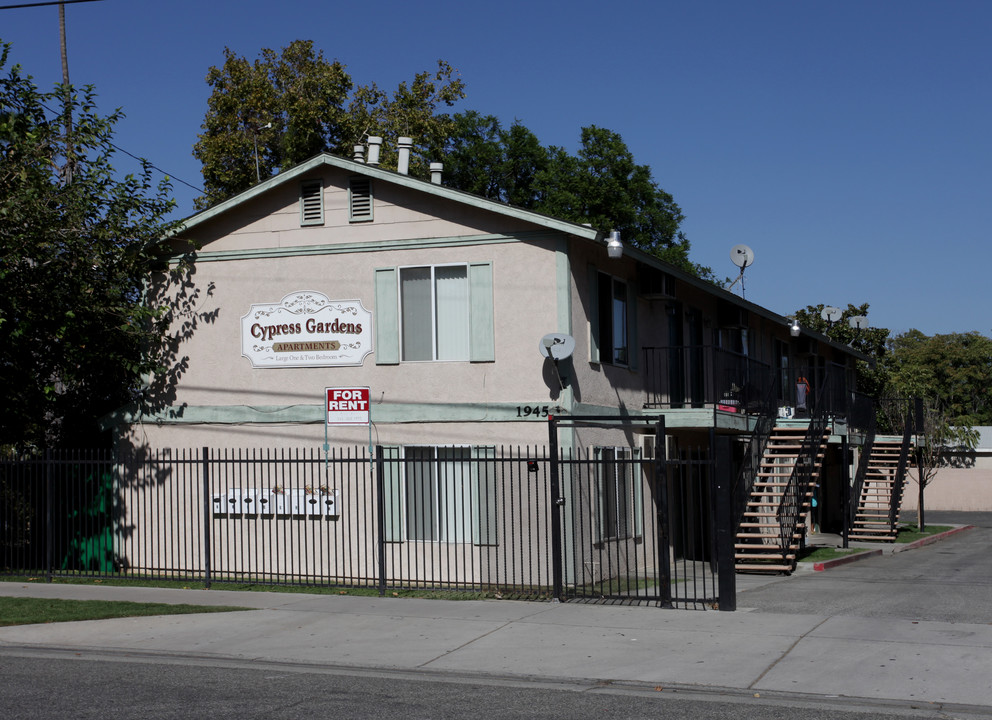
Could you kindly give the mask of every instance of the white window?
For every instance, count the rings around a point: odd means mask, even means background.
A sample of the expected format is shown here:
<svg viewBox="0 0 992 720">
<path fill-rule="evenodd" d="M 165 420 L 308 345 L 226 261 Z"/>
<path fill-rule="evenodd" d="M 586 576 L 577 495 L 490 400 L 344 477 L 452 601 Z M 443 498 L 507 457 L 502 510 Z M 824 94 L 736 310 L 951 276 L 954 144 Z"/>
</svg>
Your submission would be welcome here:
<svg viewBox="0 0 992 720">
<path fill-rule="evenodd" d="M 598 479 L 598 541 L 617 540 L 638 537 L 642 534 L 643 493 L 641 484 L 642 466 L 640 462 L 640 448 L 613 447 L 595 448 L 594 455 L 597 461 Z"/>
<path fill-rule="evenodd" d="M 384 446 L 381 465 L 384 499 L 383 531 L 387 542 L 426 542 L 471 543 L 477 545 L 496 545 L 498 541 L 498 502 L 499 464 L 494 446 Z"/>
<path fill-rule="evenodd" d="M 465 360 L 473 362 L 494 362 L 495 358 L 493 268 L 491 262 L 472 262 L 456 264 L 397 268 L 398 267 L 375 268 L 375 348 L 377 364 L 396 364 L 402 361 Z"/>
<path fill-rule="evenodd" d="M 400 318 L 402 357 L 403 361 L 468 360 L 470 341 L 469 325 L 470 317 L 470 304 L 467 265 L 409 267 L 400 269 Z"/>
<path fill-rule="evenodd" d="M 413 541 L 430 541 L 460 543 L 471 542 L 473 523 L 471 480 L 472 474 L 470 465 L 471 451 L 468 447 L 413 447 L 404 448 L 404 463 L 405 539 Z"/>
</svg>

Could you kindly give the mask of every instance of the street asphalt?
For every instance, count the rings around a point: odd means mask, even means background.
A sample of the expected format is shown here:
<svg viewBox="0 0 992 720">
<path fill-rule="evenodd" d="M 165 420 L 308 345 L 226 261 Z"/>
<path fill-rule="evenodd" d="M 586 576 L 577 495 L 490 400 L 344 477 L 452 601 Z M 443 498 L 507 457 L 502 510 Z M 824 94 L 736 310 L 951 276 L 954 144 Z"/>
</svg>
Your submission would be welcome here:
<svg viewBox="0 0 992 720">
<path fill-rule="evenodd" d="M 0 595 L 243 606 L 252 611 L 117 619 L 0 628 L 0 653 L 6 656 L 100 658 L 141 662 L 195 662 L 199 664 L 280 665 L 287 668 L 395 671 L 450 678 L 501 677 L 515 681 L 624 684 L 675 692 L 721 691 L 751 696 L 864 699 L 865 704 L 890 703 L 908 709 L 992 717 L 992 623 L 967 623 L 821 614 L 755 612 L 743 607 L 746 591 L 739 598 L 737 612 L 667 610 L 656 607 L 496 600 L 456 601 L 326 595 L 0 582 Z M 753 587 L 762 580 L 741 576 L 741 585 Z"/>
</svg>

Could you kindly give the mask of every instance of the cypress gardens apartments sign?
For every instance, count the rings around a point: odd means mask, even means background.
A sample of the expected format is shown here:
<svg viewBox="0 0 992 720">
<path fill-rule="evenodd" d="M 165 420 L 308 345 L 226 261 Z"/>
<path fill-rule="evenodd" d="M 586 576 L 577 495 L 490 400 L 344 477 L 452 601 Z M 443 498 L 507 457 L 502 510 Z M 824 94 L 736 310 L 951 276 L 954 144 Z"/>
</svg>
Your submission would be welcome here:
<svg viewBox="0 0 992 720">
<path fill-rule="evenodd" d="M 241 318 L 242 355 L 248 358 L 254 368 L 361 366 L 366 356 L 373 350 L 372 337 L 372 315 L 359 300 L 331 300 L 320 292 L 303 291 L 288 294 L 277 304 L 252 304 L 249 312 Z"/>
</svg>

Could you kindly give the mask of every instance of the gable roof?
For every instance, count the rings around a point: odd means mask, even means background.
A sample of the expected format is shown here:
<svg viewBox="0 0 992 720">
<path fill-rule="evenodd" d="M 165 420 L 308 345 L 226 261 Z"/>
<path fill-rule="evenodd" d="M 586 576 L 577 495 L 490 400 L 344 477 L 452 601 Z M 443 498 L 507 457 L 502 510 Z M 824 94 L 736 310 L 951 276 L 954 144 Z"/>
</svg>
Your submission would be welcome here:
<svg viewBox="0 0 992 720">
<path fill-rule="evenodd" d="M 591 241 L 600 241 L 605 235 L 591 227 L 562 220 L 536 212 L 519 208 L 390 170 L 343 158 L 326 153 L 322 153 L 245 191 L 186 219 L 177 234 L 182 234 L 200 224 L 247 203 L 277 187 L 293 181 L 320 167 L 331 167 L 396 185 L 486 211 L 523 221 Z"/>
<path fill-rule="evenodd" d="M 258 184 L 243 192 L 184 220 L 182 226 L 174 235 L 179 236 L 205 222 L 253 201 L 257 197 L 302 177 L 316 169 L 329 167 L 368 177 L 426 194 L 559 232 L 585 241 L 603 245 L 606 235 L 594 228 L 524 209 L 390 170 L 326 153 L 322 153 Z M 765 319 L 784 324 L 789 324 L 789 318 L 739 297 L 732 292 L 684 271 L 650 254 L 629 245 L 624 245 L 624 256 L 674 276 L 680 282 L 693 286 Z M 801 334 L 865 361 L 872 361 L 871 357 L 817 332 L 802 327 Z"/>
</svg>

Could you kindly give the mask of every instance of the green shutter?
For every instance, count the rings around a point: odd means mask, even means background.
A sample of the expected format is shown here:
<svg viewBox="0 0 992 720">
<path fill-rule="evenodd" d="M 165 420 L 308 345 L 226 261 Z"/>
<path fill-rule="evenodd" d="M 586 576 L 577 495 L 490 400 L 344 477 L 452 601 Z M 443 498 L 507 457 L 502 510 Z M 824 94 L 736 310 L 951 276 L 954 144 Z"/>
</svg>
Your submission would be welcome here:
<svg viewBox="0 0 992 720">
<path fill-rule="evenodd" d="M 384 535 L 387 542 L 403 542 L 403 489 L 404 469 L 399 446 L 383 446 L 383 466 L 382 470 L 384 479 L 384 516 L 382 520 L 384 527 Z"/>
<path fill-rule="evenodd" d="M 589 349 L 590 353 L 589 361 L 595 363 L 600 362 L 599 334 L 599 299 L 598 295 L 599 285 L 598 271 L 596 267 L 588 265 L 588 291 Z"/>
<path fill-rule="evenodd" d="M 470 302 L 470 362 L 495 362 L 493 280 L 492 263 L 473 263 L 468 265 Z"/>
<path fill-rule="evenodd" d="M 376 268 L 375 272 L 375 352 L 376 364 L 398 364 L 400 359 L 398 295 L 398 272 L 396 268 Z"/>
<path fill-rule="evenodd" d="M 473 541 L 475 545 L 498 545 L 498 515 L 497 511 L 498 489 L 497 483 L 499 475 L 496 460 L 496 448 L 492 446 L 479 446 L 472 449 L 472 497 Z"/>
</svg>

